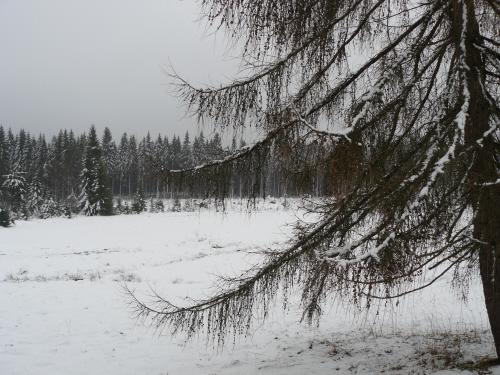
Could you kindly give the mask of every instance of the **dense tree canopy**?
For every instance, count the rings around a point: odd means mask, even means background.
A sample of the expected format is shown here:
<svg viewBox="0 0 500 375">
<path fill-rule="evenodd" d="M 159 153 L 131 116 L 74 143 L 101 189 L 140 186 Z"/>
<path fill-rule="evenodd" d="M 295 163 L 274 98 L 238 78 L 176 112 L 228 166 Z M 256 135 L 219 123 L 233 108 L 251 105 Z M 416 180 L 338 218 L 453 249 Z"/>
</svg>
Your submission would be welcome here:
<svg viewBox="0 0 500 375">
<path fill-rule="evenodd" d="M 158 327 L 170 326 L 173 332 L 185 331 L 190 337 L 204 327 L 210 337 L 222 343 L 229 332 L 238 333 L 248 329 L 256 312 L 266 315 L 279 290 L 288 293 L 299 288 L 305 320 L 310 321 L 321 314 L 321 306 L 335 294 L 367 308 L 377 298 L 396 298 L 428 285 L 452 269 L 461 284 L 467 283 L 463 277 L 479 272 L 484 288 L 486 305 L 498 354 L 500 350 L 500 149 L 499 145 L 500 31 L 500 1 L 444 0 L 421 2 L 410 0 L 302 0 L 284 1 L 254 0 L 201 0 L 201 7 L 208 23 L 222 30 L 237 49 L 241 46 L 241 72 L 247 76 L 218 87 L 194 87 L 173 72 L 177 93 L 191 114 L 224 130 L 253 127 L 261 132 L 261 140 L 221 160 L 195 168 L 171 171 L 153 162 L 156 173 L 169 183 L 206 180 L 205 191 L 217 198 L 229 196 L 229 175 L 242 175 L 253 180 L 247 187 L 250 197 L 261 191 L 262 175 L 271 151 L 280 156 L 276 172 L 290 179 L 295 186 L 309 186 L 316 171 L 323 170 L 325 198 L 309 210 L 318 215 L 316 222 L 297 225 L 296 240 L 289 248 L 267 253 L 266 260 L 240 277 L 227 281 L 224 289 L 212 297 L 189 306 L 174 306 L 159 296 L 156 306 L 136 301 L 139 315 L 152 315 Z"/>
</svg>

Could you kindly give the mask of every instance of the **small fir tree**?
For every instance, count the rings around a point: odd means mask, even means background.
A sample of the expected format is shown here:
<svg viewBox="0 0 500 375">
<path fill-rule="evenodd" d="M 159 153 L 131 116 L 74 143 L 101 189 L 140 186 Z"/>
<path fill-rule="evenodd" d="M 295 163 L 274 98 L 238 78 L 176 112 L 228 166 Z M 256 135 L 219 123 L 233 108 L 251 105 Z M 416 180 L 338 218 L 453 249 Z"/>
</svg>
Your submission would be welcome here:
<svg viewBox="0 0 500 375">
<path fill-rule="evenodd" d="M 173 212 L 180 212 L 182 208 L 181 203 L 178 197 L 174 198 L 172 209 Z"/>
<path fill-rule="evenodd" d="M 40 218 L 41 212 L 41 208 L 44 202 L 44 201 L 41 189 L 41 185 L 38 179 L 36 177 L 28 186 L 27 202 L 27 206 L 30 216 L 33 217 Z"/>
<path fill-rule="evenodd" d="M 154 213 L 163 212 L 164 212 L 164 204 L 162 200 L 158 197 L 156 198 L 151 198 L 150 205 L 150 212 Z"/>
<path fill-rule="evenodd" d="M 132 212 L 136 213 L 140 213 L 146 210 L 146 205 L 147 207 L 145 196 L 144 198 L 144 193 L 143 188 L 141 183 L 138 188 L 137 192 L 134 196 L 134 197 L 131 208 Z"/>
<path fill-rule="evenodd" d="M 26 174 L 22 172 L 14 172 L 3 177 L 6 179 L 3 183 L 2 188 L 6 197 L 8 207 L 13 212 L 15 217 L 19 219 L 27 219 L 29 216 L 26 199 L 26 181 L 24 175 Z"/>
<path fill-rule="evenodd" d="M 117 200 L 116 204 L 115 211 L 116 214 L 120 214 L 124 212 L 124 208 L 123 201 L 121 197 L 118 197 Z"/>
<path fill-rule="evenodd" d="M 45 199 L 40 208 L 40 218 L 45 219 L 53 217 L 57 217 L 65 215 L 63 210 L 57 201 L 50 195 L 49 196 L 49 197 Z"/>
</svg>

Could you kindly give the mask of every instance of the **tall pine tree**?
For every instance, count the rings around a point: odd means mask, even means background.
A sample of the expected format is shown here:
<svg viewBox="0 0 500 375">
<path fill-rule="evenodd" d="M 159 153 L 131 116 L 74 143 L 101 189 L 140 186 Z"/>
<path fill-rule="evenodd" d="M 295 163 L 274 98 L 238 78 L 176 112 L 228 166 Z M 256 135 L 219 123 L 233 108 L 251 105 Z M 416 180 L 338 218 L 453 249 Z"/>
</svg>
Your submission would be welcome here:
<svg viewBox="0 0 500 375">
<path fill-rule="evenodd" d="M 79 203 L 80 212 L 88 216 L 101 215 L 111 215 L 113 212 L 113 198 L 108 177 L 101 156 L 101 150 L 99 146 L 99 142 L 94 125 L 92 125 L 88 137 L 84 160 L 84 168 L 81 176 L 82 180 L 81 189 L 81 193 Z"/>
</svg>

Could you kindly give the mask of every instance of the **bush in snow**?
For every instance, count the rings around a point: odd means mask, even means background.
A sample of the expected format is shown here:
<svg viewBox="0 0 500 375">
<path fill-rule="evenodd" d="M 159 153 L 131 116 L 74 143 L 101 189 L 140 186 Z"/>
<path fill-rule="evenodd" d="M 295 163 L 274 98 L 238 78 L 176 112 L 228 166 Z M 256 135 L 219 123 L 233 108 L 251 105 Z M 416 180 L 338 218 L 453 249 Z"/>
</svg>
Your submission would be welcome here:
<svg viewBox="0 0 500 375">
<path fill-rule="evenodd" d="M 140 213 L 146 211 L 147 204 L 145 199 L 143 189 L 141 185 L 139 185 L 137 192 L 134 196 L 133 201 L 131 207 L 131 211 L 134 213 Z"/>
<path fill-rule="evenodd" d="M 133 213 L 131 211 L 131 209 L 129 205 L 128 202 L 125 202 L 123 206 L 123 208 L 122 212 L 125 214 L 129 214 Z"/>
<path fill-rule="evenodd" d="M 184 201 L 184 205 L 183 210 L 187 212 L 193 212 L 195 208 L 192 201 L 193 200 L 187 199 Z"/>
<path fill-rule="evenodd" d="M 150 212 L 156 213 L 160 212 L 164 212 L 164 204 L 162 200 L 158 198 L 156 199 L 151 198 L 150 205 Z"/>
<path fill-rule="evenodd" d="M 64 210 L 57 201 L 56 201 L 51 197 L 47 198 L 49 199 L 44 200 L 40 208 L 38 217 L 44 219 L 55 217 L 64 216 L 65 214 Z"/>
<path fill-rule="evenodd" d="M 124 213 L 124 208 L 123 201 L 120 196 L 119 198 L 118 196 L 116 203 L 115 209 L 114 209 L 116 214 L 119 214 Z"/>
<path fill-rule="evenodd" d="M 181 203 L 179 199 L 180 198 L 175 198 L 173 203 L 172 210 L 174 212 L 180 212 L 182 209 Z"/>
<path fill-rule="evenodd" d="M 0 207 L 0 226 L 3 227 L 8 227 L 15 222 L 11 219 L 10 214 L 8 210 Z"/>
</svg>

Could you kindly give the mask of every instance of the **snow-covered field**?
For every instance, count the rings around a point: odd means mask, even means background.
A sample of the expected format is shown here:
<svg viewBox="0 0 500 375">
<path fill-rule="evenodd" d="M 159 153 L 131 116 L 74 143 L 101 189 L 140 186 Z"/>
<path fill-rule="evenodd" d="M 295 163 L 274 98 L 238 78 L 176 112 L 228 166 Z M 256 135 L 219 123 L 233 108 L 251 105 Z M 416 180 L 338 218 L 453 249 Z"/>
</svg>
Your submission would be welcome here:
<svg viewBox="0 0 500 375">
<path fill-rule="evenodd" d="M 286 314 L 277 308 L 268 322 L 258 323 L 252 337 L 241 337 L 219 353 L 201 340 L 184 346 L 183 337 L 168 337 L 133 319 L 120 285 L 125 280 L 142 298 L 151 286 L 179 303 L 186 297 L 201 297 L 207 294 L 216 274 L 231 274 L 249 266 L 253 259 L 247 252 L 259 247 L 275 246 L 286 240 L 288 229 L 282 225 L 295 219 L 292 212 L 282 210 L 280 205 L 266 205 L 250 216 L 230 209 L 225 215 L 205 211 L 193 213 L 146 213 L 135 215 L 18 221 L 11 229 L 0 228 L 0 374 L 170 374 L 288 374 L 442 374 L 471 373 L 468 369 L 481 359 L 495 356 L 479 283 L 472 284 L 467 305 L 461 303 L 451 288 L 443 281 L 422 293 L 413 295 L 398 306 L 389 306 L 357 315 L 352 309 L 333 303 L 319 327 L 308 328 L 299 323 L 300 311 L 292 306 Z M 499 367 L 488 370 L 500 375 Z"/>
</svg>

